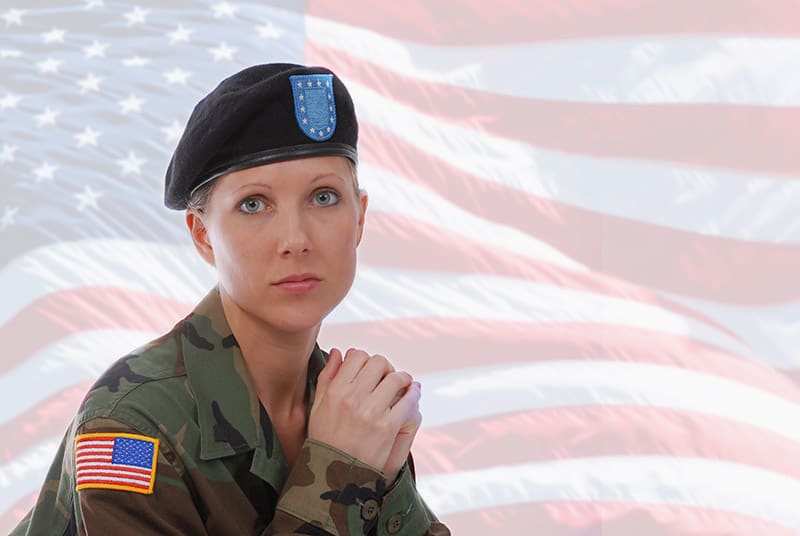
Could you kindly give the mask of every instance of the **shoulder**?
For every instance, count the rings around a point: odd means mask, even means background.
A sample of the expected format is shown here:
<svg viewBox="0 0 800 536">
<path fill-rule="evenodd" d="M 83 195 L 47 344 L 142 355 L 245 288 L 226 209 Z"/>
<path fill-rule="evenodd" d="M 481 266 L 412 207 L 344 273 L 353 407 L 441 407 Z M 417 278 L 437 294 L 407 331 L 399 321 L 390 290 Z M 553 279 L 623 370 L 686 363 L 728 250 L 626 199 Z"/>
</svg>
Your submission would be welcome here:
<svg viewBox="0 0 800 536">
<path fill-rule="evenodd" d="M 181 332 L 185 319 L 169 332 L 114 362 L 98 379 L 88 392 L 79 409 L 76 420 L 78 426 L 93 419 L 104 418 L 112 419 L 133 427 L 144 433 L 156 434 L 159 422 L 172 419 L 185 419 L 187 414 L 193 413 L 194 400 L 186 381 L 186 373 L 181 345 Z"/>
</svg>

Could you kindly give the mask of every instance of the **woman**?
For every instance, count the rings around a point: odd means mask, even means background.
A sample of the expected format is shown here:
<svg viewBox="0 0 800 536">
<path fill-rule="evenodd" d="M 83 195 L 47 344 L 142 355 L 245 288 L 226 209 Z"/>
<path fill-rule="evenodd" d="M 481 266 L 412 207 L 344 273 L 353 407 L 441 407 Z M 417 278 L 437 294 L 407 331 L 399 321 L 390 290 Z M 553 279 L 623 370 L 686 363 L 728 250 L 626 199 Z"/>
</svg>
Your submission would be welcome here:
<svg viewBox="0 0 800 536">
<path fill-rule="evenodd" d="M 219 283 L 174 330 L 116 362 L 90 390 L 60 448 L 35 507 L 13 534 L 268 534 L 403 534 L 449 534 L 416 493 L 410 448 L 420 424 L 420 386 L 408 373 L 395 371 L 386 358 L 356 350 L 323 352 L 315 343 L 322 319 L 345 297 L 354 279 L 357 247 L 362 235 L 368 196 L 359 190 L 355 171 L 357 127 L 352 101 L 342 82 L 328 70 L 287 64 L 254 65 L 225 80 L 195 107 L 166 173 L 165 204 L 172 209 L 186 209 L 186 222 L 197 252 L 218 271 Z"/>
</svg>

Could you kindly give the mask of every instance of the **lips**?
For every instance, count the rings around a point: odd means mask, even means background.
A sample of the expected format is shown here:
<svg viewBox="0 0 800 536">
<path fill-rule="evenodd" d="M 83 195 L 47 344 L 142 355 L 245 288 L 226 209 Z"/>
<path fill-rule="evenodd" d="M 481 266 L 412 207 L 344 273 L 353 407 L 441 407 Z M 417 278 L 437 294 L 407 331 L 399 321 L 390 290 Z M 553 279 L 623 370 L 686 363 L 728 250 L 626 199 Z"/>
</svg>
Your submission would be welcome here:
<svg viewBox="0 0 800 536">
<path fill-rule="evenodd" d="M 316 274 L 310 273 L 305 273 L 301 274 L 294 274 L 286 277 L 272 284 L 278 285 L 286 283 L 299 283 L 309 281 L 315 281 L 319 282 L 320 278 Z"/>
</svg>

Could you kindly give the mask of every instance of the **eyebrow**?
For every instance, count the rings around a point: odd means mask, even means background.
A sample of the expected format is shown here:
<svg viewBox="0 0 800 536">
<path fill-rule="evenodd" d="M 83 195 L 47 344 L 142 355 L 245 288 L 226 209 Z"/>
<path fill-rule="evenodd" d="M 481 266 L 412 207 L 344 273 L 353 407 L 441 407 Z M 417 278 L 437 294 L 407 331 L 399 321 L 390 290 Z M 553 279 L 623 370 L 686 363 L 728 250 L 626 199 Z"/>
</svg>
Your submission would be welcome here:
<svg viewBox="0 0 800 536">
<path fill-rule="evenodd" d="M 270 190 L 273 188 L 270 184 L 258 182 L 249 182 L 242 185 L 235 189 L 234 193 L 241 191 L 243 189 L 253 186 L 262 187 Z M 341 176 L 336 173 L 325 173 L 318 175 L 312 180 L 310 184 L 313 184 L 323 179 L 332 177 L 340 180 L 341 182 L 346 184 L 346 182 Z"/>
</svg>

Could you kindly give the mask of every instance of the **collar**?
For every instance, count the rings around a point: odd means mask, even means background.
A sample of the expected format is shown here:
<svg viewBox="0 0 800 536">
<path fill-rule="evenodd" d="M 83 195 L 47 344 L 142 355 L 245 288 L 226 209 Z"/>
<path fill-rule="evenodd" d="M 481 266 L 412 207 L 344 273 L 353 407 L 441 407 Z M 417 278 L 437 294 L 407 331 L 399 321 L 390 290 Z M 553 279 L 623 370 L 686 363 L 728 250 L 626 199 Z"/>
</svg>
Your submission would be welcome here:
<svg viewBox="0 0 800 536">
<path fill-rule="evenodd" d="M 275 435 L 270 421 L 257 396 L 240 349 L 225 317 L 218 288 L 214 287 L 180 325 L 182 349 L 189 385 L 196 399 L 200 434 L 200 460 L 212 460 L 255 450 L 250 471 L 279 491 L 288 477 L 289 469 L 279 441 Z M 317 377 L 325 362 L 326 355 L 316 344 L 308 365 L 309 409 L 313 403 Z"/>
</svg>

